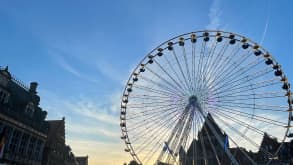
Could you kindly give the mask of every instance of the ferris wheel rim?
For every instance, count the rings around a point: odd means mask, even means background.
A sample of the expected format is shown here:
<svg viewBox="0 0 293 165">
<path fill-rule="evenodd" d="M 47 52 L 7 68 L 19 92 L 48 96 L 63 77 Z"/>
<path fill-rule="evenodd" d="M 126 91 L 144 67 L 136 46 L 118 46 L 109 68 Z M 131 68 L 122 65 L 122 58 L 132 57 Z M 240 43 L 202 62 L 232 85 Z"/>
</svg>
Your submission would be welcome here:
<svg viewBox="0 0 293 165">
<path fill-rule="evenodd" d="M 126 114 L 124 114 L 126 117 L 127 111 L 127 106 L 122 102 L 126 95 L 127 100 L 129 92 L 127 91 L 128 87 L 128 86 L 131 82 L 134 83 L 132 80 L 133 76 L 140 67 L 143 64 L 143 65 L 147 65 L 148 63 L 142 63 L 151 56 L 156 57 L 158 53 L 153 53 L 155 52 L 163 46 L 172 41 L 181 37 L 193 34 L 214 33 L 221 33 L 221 37 L 225 38 L 229 38 L 223 34 L 233 35 L 237 36 L 235 37 L 237 42 L 241 42 L 240 38 L 242 39 L 246 39 L 246 43 L 249 43 L 249 46 L 253 46 L 258 47 L 255 49 L 262 51 L 264 55 L 265 54 L 268 54 L 270 59 L 276 64 L 279 65 L 281 71 L 283 76 L 286 77 L 286 75 L 281 66 L 275 59 L 273 55 L 272 55 L 264 48 L 256 42 L 244 36 L 240 35 L 236 33 L 229 32 L 217 30 L 201 30 L 199 31 L 195 31 L 186 33 L 179 35 L 176 36 L 170 39 L 163 42 L 158 46 L 145 55 L 135 68 L 133 70 L 130 75 L 124 88 L 122 97 L 121 102 L 120 117 L 120 126 L 122 134 L 121 138 L 125 141 L 127 151 L 126 150 L 124 151 L 129 152 L 133 158 L 135 160 L 139 163 L 142 164 L 141 160 L 140 160 L 131 144 L 131 139 L 129 139 L 126 123 L 126 121 L 125 120 L 125 125 L 121 124 L 122 123 L 124 123 L 122 112 Z M 287 90 L 288 94 L 289 92 L 288 99 L 288 103 L 289 107 L 288 112 L 289 117 L 288 119 L 287 128 L 281 144 L 276 152 L 277 153 L 278 153 L 283 144 L 283 143 L 286 139 L 290 128 L 291 123 L 292 111 L 292 102 L 290 86 Z M 196 39 L 205 37 L 203 35 L 196 35 Z M 190 38 L 184 38 L 184 41 L 192 39 Z M 209 35 L 209 37 L 216 37 L 216 35 Z M 174 44 L 179 44 L 177 40 Z M 163 49 L 163 50 L 167 49 L 166 45 Z"/>
</svg>

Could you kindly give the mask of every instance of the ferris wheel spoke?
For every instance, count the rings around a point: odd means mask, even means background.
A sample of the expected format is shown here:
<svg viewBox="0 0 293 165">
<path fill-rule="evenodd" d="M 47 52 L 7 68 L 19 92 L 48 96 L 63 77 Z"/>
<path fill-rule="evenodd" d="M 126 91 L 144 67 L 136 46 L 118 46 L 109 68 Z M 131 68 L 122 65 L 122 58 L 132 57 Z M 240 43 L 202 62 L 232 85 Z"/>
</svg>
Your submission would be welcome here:
<svg viewBox="0 0 293 165">
<path fill-rule="evenodd" d="M 170 84 L 170 81 L 164 79 L 164 82 L 168 83 L 169 85 L 176 89 L 181 93 L 184 91 L 185 91 L 185 87 L 182 85 L 180 85 L 180 83 L 182 84 L 180 80 L 179 81 L 178 83 L 172 75 L 171 77 L 171 73 L 170 75 L 159 62 L 156 62 L 158 61 L 154 59 L 155 64 L 157 64 L 161 71 L 163 71 L 164 74 L 171 79 L 173 83 L 177 84 L 175 85 L 174 86 L 171 82 Z M 155 74 L 155 72 L 151 70 L 151 73 Z M 168 64 L 170 65 L 169 62 Z"/>
<path fill-rule="evenodd" d="M 201 73 L 203 68 L 202 69 L 202 65 L 204 58 L 204 56 L 206 48 L 206 42 L 202 42 L 202 47 L 200 51 L 200 55 L 197 69 L 196 78 L 197 76 L 196 82 L 198 83 L 196 91 L 199 91 L 200 90 L 200 86 L 201 86 L 203 82 L 202 81 Z"/>
<path fill-rule="evenodd" d="M 143 113 L 143 112 L 135 112 L 135 114 L 128 115 L 126 119 L 126 120 L 130 120 L 143 116 L 148 116 L 156 113 L 153 112 L 156 112 L 157 113 L 156 109 L 157 110 L 161 112 L 164 112 L 168 110 L 171 110 L 178 107 L 175 105 L 167 105 L 169 106 L 165 106 L 161 108 L 153 107 L 148 110 L 148 111 Z M 140 109 L 136 110 L 138 111 Z"/>
<path fill-rule="evenodd" d="M 246 140 L 251 144 L 255 146 L 255 148 L 259 149 L 261 151 L 265 154 L 269 156 L 270 157 L 271 157 L 274 155 L 259 145 L 251 139 L 244 134 L 242 133 L 237 129 L 229 124 L 219 117 L 220 115 L 217 114 L 213 115 L 217 118 L 224 124 L 228 127 L 235 133 L 239 135 L 239 137 L 240 137 Z M 261 135 L 263 135 L 262 133 Z"/>
<path fill-rule="evenodd" d="M 216 66 L 219 66 L 212 71 L 214 72 L 211 72 L 208 78 L 207 83 L 212 84 L 220 85 L 218 84 L 220 83 L 224 83 L 221 81 L 217 81 L 219 77 L 220 78 L 223 80 L 223 81 L 230 78 L 231 77 L 228 77 L 225 79 L 224 80 L 221 74 L 225 73 L 229 73 L 235 69 L 234 63 L 230 64 L 231 60 L 232 62 L 233 57 L 237 57 L 235 56 L 237 55 L 233 54 L 238 52 L 231 52 L 231 57 L 226 57 L 223 61 L 219 61 L 219 65 Z M 239 51 L 240 48 L 239 48 L 235 51 Z"/>
<path fill-rule="evenodd" d="M 244 68 L 251 68 L 250 65 L 242 66 L 242 65 L 252 54 L 251 50 L 250 52 L 249 50 L 246 54 L 242 54 L 240 55 L 240 59 L 236 60 L 237 62 L 234 61 L 234 62 L 229 65 L 226 64 L 227 67 L 219 72 L 218 74 L 210 74 L 215 76 L 214 77 L 212 80 L 211 79 L 211 76 L 208 81 L 210 84 L 217 84 L 222 81 L 231 77 L 235 74 L 239 72 L 244 70 Z M 235 55 L 234 57 L 236 57 Z M 242 68 L 239 68 L 240 67 Z"/>
<path fill-rule="evenodd" d="M 138 98 L 134 98 L 128 103 L 128 107 L 137 108 L 139 108 L 136 106 L 148 105 L 148 107 L 150 107 L 154 106 L 154 107 L 158 106 L 162 107 L 168 105 L 176 105 L 178 103 L 185 103 L 185 99 L 183 98 L 165 99 L 167 100 L 161 99 L 148 99 Z M 160 103 L 162 104 L 159 104 Z"/>
<path fill-rule="evenodd" d="M 175 98 L 175 96 L 167 98 L 168 97 L 163 97 L 163 98 L 159 96 L 157 97 L 150 98 L 146 97 L 142 97 L 138 96 L 139 97 L 133 96 L 129 101 L 128 105 L 135 105 L 146 104 L 163 103 L 172 103 L 181 102 L 185 101 L 185 97 L 177 96 Z"/>
<path fill-rule="evenodd" d="M 143 105 L 155 105 L 162 106 L 164 103 L 165 105 L 168 104 L 166 105 L 172 104 L 176 104 L 170 100 L 168 100 L 168 102 L 164 100 L 159 100 L 161 101 L 157 100 L 154 100 L 156 101 L 150 101 L 146 102 L 146 101 L 138 103 L 129 103 L 128 106 L 132 106 Z"/>
<path fill-rule="evenodd" d="M 244 121 L 245 120 L 247 120 L 244 118 L 249 118 L 254 119 L 262 123 L 265 122 L 269 124 L 283 128 L 285 128 L 285 125 L 281 125 L 279 124 L 273 123 L 266 121 L 255 118 L 254 117 L 253 113 L 252 116 L 248 117 L 246 116 L 233 113 L 222 110 L 224 109 L 219 108 L 219 111 L 213 111 L 213 113 L 219 113 L 217 114 L 223 116 L 232 121 L 244 127 L 247 127 L 249 129 L 253 129 L 255 131 L 259 132 L 261 134 L 265 133 L 264 131 L 260 130 L 260 129 L 253 126 L 246 122 L 239 119 L 239 116 L 242 116 Z M 234 116 L 236 117 L 233 117 Z"/>
<path fill-rule="evenodd" d="M 139 76 L 142 80 L 146 80 L 145 81 L 154 85 L 157 86 L 157 87 L 162 89 L 170 93 L 177 94 L 175 93 L 180 93 L 179 91 L 175 89 L 175 90 L 170 88 L 170 87 L 167 86 L 161 83 L 157 82 L 156 82 L 153 80 L 152 80 L 149 78 L 143 76 Z"/>
<path fill-rule="evenodd" d="M 189 82 L 188 81 L 189 86 L 193 92 L 193 89 L 192 80 L 189 68 L 189 66 L 187 58 L 186 51 L 184 46 L 182 46 L 182 53 L 184 58 L 185 66 L 186 66 L 185 69 L 187 73 L 188 80 Z"/>
<path fill-rule="evenodd" d="M 235 99 L 232 99 L 237 97 L 237 101 L 241 101 L 240 100 L 244 101 L 253 100 L 264 99 L 268 98 L 269 99 L 274 98 L 278 98 L 282 97 L 283 99 L 284 95 L 274 96 L 266 96 L 262 97 L 260 96 L 256 97 L 250 96 L 252 95 L 254 94 L 248 95 L 247 94 L 247 98 L 243 97 L 239 97 L 235 96 L 232 95 L 228 96 L 214 97 L 217 98 L 221 98 L 221 101 L 235 101 Z"/>
<path fill-rule="evenodd" d="M 230 65 L 226 64 L 224 69 L 220 70 L 221 71 L 217 74 L 213 74 L 215 75 L 215 80 L 219 80 L 220 83 L 223 79 L 226 79 L 230 77 L 239 72 L 244 70 L 244 68 L 248 68 L 247 69 L 251 68 L 256 64 L 253 62 L 248 64 L 244 66 L 242 66 L 246 61 L 247 60 L 248 60 L 251 55 L 252 57 L 252 53 L 250 50 L 244 54 L 241 54 L 239 59 L 234 61 L 231 61 Z M 236 55 L 233 57 L 237 57 Z M 259 63 L 261 63 L 260 61 Z"/>
<path fill-rule="evenodd" d="M 192 43 L 192 69 L 191 67 L 192 73 L 192 77 L 193 83 L 196 82 L 196 74 L 195 76 L 196 70 L 195 71 L 196 68 L 196 63 L 195 62 L 196 58 L 195 54 L 196 50 L 196 44 L 194 43 Z M 193 86 L 193 94 L 195 91 L 195 86 Z"/>
<path fill-rule="evenodd" d="M 133 96 L 133 99 L 132 97 L 131 101 L 136 102 L 150 102 L 154 101 L 155 102 L 159 100 L 161 101 L 170 102 L 174 101 L 175 100 L 171 98 L 157 97 L 150 98 L 148 97 L 139 97 Z M 184 99 L 182 98 L 176 98 L 176 100 L 180 100 L 180 101 Z"/>
<path fill-rule="evenodd" d="M 263 122 L 265 122 L 269 124 L 272 124 L 277 126 L 284 127 L 288 124 L 287 123 L 280 121 L 279 121 L 269 118 L 263 116 L 257 115 L 253 113 L 247 113 L 242 111 L 236 110 L 232 108 L 224 107 L 215 105 L 211 105 L 211 108 L 214 108 L 218 110 L 226 112 L 231 114 L 240 116 L 256 120 Z"/>
<path fill-rule="evenodd" d="M 240 87 L 235 88 L 232 90 L 227 91 L 223 90 L 216 92 L 218 93 L 213 93 L 213 95 L 217 95 L 216 98 L 218 99 L 225 98 L 224 96 L 228 95 L 229 96 L 235 96 L 241 93 L 247 92 L 251 92 L 255 90 L 260 90 L 266 87 L 270 87 L 268 86 L 275 87 L 273 86 L 277 84 L 280 82 L 272 82 L 268 83 L 268 82 L 265 84 L 260 83 L 254 84 L 252 84 Z M 249 93 L 252 95 L 253 97 L 253 93 Z"/>
<path fill-rule="evenodd" d="M 230 126 L 232 125 L 220 118 L 223 117 L 229 120 L 230 119 L 226 117 L 218 114 L 214 114 L 214 118 L 215 117 L 222 123 L 228 127 L 229 127 L 230 130 L 239 135 L 237 136 L 240 138 L 242 138 L 254 146 L 255 146 L 256 149 L 260 149 L 260 145 L 259 145 L 251 139 L 244 134 L 242 133 L 236 128 L 232 126 Z M 263 135 L 262 133 L 258 132 L 257 132 L 258 134 Z M 239 138 L 238 140 L 240 140 Z"/>
<path fill-rule="evenodd" d="M 232 101 L 236 99 L 234 98 L 247 98 L 248 100 L 250 99 L 254 99 L 271 98 L 277 98 L 286 96 L 286 92 L 274 91 L 270 91 L 272 92 L 265 92 L 259 93 L 261 92 L 255 93 L 253 95 L 249 93 L 250 94 L 229 94 L 218 96 L 212 97 L 215 99 L 219 99 L 227 101 Z"/>
<path fill-rule="evenodd" d="M 241 65 L 244 61 L 241 62 L 234 65 L 232 63 L 231 68 L 232 66 L 231 70 L 227 70 L 221 74 L 215 75 L 215 77 L 213 81 L 212 80 L 212 84 L 218 84 L 222 82 L 223 81 L 232 80 L 239 77 L 239 75 L 246 75 L 246 73 L 248 73 L 253 69 L 264 62 L 264 60 L 259 58 L 258 58 L 253 61 L 243 66 Z"/>
<path fill-rule="evenodd" d="M 176 54 L 175 49 L 174 50 L 173 48 L 172 53 L 176 61 L 176 63 L 179 69 L 184 81 L 182 82 L 185 82 L 186 87 L 188 90 L 189 92 L 191 88 L 188 82 L 184 72 L 183 71 L 182 67 Z"/>
<path fill-rule="evenodd" d="M 202 67 L 206 69 L 204 71 L 206 72 L 203 74 L 208 75 L 206 74 L 209 69 L 210 65 L 210 63 L 212 60 L 214 56 L 215 53 L 216 55 L 215 51 L 218 44 L 218 43 L 215 39 L 211 47 L 209 48 L 210 50 L 205 61 L 206 61 L 204 66 Z"/>
<path fill-rule="evenodd" d="M 173 84 L 169 81 L 164 78 L 148 67 L 146 66 L 145 68 L 150 71 L 150 73 L 154 74 L 154 75 L 160 79 L 168 85 L 173 88 L 179 93 L 183 95 L 185 94 L 182 92 L 183 87 L 172 78 L 174 77 L 172 77 L 169 75 L 168 74 L 169 78 L 170 78 L 175 81 L 172 82 L 175 82 L 176 85 Z M 156 60 L 155 61 L 154 59 L 155 63 L 157 63 Z M 177 86 L 180 88 L 179 90 L 177 87 Z"/>
<path fill-rule="evenodd" d="M 129 103 L 128 108 L 131 108 L 138 111 L 140 109 L 148 107 L 149 108 L 153 108 L 150 110 L 157 108 L 157 109 L 167 107 L 165 106 L 173 105 L 171 104 L 167 104 L 159 105 L 153 104 L 155 105 L 150 104 L 146 106 L 147 105 L 138 105 L 134 106 L 130 104 Z M 175 107 L 175 104 L 174 105 Z"/>
<path fill-rule="evenodd" d="M 178 111 L 177 108 L 173 108 L 172 110 L 169 110 L 162 113 L 160 115 L 148 116 L 148 118 L 143 118 L 142 120 L 138 121 L 134 122 L 136 123 L 131 123 L 135 126 L 134 128 L 130 127 L 129 127 L 128 131 L 134 130 L 138 128 L 138 127 L 145 126 L 149 123 L 149 124 L 153 124 L 156 125 L 158 121 L 162 119 L 168 115 L 172 114 Z"/>
<path fill-rule="evenodd" d="M 153 88 L 140 85 L 133 85 L 133 87 L 135 87 L 141 90 L 143 90 L 147 92 L 150 92 L 158 94 L 165 96 L 167 96 L 172 97 L 173 95 L 174 94 L 166 91 L 155 89 Z"/>
<path fill-rule="evenodd" d="M 155 95 L 152 93 L 151 95 L 147 94 L 143 94 L 139 95 L 135 94 L 130 95 L 134 98 L 132 100 L 134 99 L 139 101 L 140 100 L 163 100 L 168 101 L 172 100 L 172 98 L 172 97 L 168 96 L 156 95 Z M 173 97 L 174 98 L 176 98 L 180 99 L 183 97 Z"/>
<path fill-rule="evenodd" d="M 216 95 L 220 95 L 218 94 L 233 92 L 233 91 L 238 92 L 237 90 L 245 88 L 248 88 L 248 90 L 259 89 L 263 87 L 268 87 L 266 86 L 274 85 L 280 83 L 280 80 L 277 78 L 275 78 L 258 82 L 250 82 L 255 78 L 269 73 L 271 71 L 267 71 L 269 72 L 261 73 L 262 74 L 254 77 L 248 78 L 246 78 L 246 81 L 244 77 L 242 80 L 237 80 L 237 84 L 235 81 L 233 85 L 231 81 L 231 83 L 226 86 L 223 85 L 212 90 L 210 92 Z M 251 83 L 250 84 L 246 85 L 247 83 Z"/>
<path fill-rule="evenodd" d="M 217 75 L 219 75 L 221 71 L 225 70 L 225 68 L 229 67 L 229 65 L 231 61 L 236 55 L 241 48 L 240 46 L 236 47 L 226 56 L 228 57 L 225 57 L 223 56 L 220 61 L 217 61 L 217 65 L 213 67 L 215 68 L 209 73 L 211 74 L 205 74 L 210 77 L 208 79 L 207 83 L 208 81 L 209 83 L 211 76 L 209 75 L 214 75 L 215 79 L 216 79 Z M 231 70 L 233 70 L 232 67 Z"/>
<path fill-rule="evenodd" d="M 211 67 L 216 67 L 220 64 L 218 62 L 222 59 L 222 55 L 223 57 L 225 53 L 226 52 L 229 45 L 228 41 L 227 43 L 226 41 L 224 45 L 217 54 L 216 52 L 215 55 L 216 57 L 212 59 L 211 64 L 210 66 L 212 66 L 206 69 L 208 69 L 206 75 L 211 75 L 213 71 L 214 68 Z"/>
<path fill-rule="evenodd" d="M 237 57 L 237 53 L 240 51 L 241 47 L 242 46 L 237 45 L 239 46 L 234 47 L 234 48 L 224 59 L 224 55 L 222 59 L 223 60 L 218 61 L 218 65 L 216 65 L 216 67 L 212 70 L 215 71 L 210 74 L 212 75 L 219 75 L 220 71 L 226 70 L 224 69 L 227 68 L 232 60 L 233 59 L 236 57 Z"/>
<path fill-rule="evenodd" d="M 131 115 L 129 118 L 129 116 L 125 119 L 128 120 L 132 120 L 137 118 L 146 117 L 146 116 L 160 114 L 174 109 L 174 108 L 173 104 L 172 106 L 168 106 L 161 108 L 158 110 L 158 108 L 154 108 L 149 110 L 146 112 L 140 112 L 135 115 L 136 114 Z"/>
<path fill-rule="evenodd" d="M 175 113 L 168 118 L 167 118 L 168 120 L 161 122 L 163 121 L 158 121 L 158 123 L 155 127 L 151 133 L 152 134 L 148 134 L 150 133 L 146 131 L 146 132 L 135 133 L 135 137 L 133 139 L 134 144 L 136 142 L 140 144 L 138 145 L 142 145 L 146 143 L 144 142 L 138 142 L 142 139 L 149 139 L 149 137 L 153 137 L 155 136 L 156 138 L 160 136 L 156 133 L 159 132 L 164 132 L 164 130 L 169 130 L 173 126 L 172 117 L 176 117 L 179 113 L 180 112 L 176 113 Z M 151 136 L 148 136 L 146 135 L 150 135 Z"/>
<path fill-rule="evenodd" d="M 180 77 L 176 71 L 171 63 L 166 57 L 165 55 L 164 58 L 164 59 L 167 63 L 169 67 L 175 75 L 177 79 L 181 85 L 179 85 L 182 89 L 183 87 L 183 91 L 188 91 L 188 89 L 185 85 L 184 87 L 184 84 Z M 164 69 L 163 68 L 159 63 L 155 61 L 155 62 L 159 67 L 159 68 L 163 70 L 164 74 L 165 72 L 173 81 L 178 82 L 171 76 L 169 76 L 170 74 Z"/>
<path fill-rule="evenodd" d="M 260 77 L 261 76 L 265 75 L 265 73 L 272 72 L 272 69 L 269 67 L 267 67 L 259 71 L 248 74 L 245 73 L 247 73 L 253 68 L 260 64 L 261 64 L 262 61 L 260 59 L 259 61 L 253 62 L 250 64 L 255 64 L 250 68 L 246 68 L 244 67 L 239 69 L 238 72 L 233 73 L 233 76 L 231 76 L 229 75 L 224 77 L 213 83 L 214 87 L 218 86 L 223 87 L 230 83 L 235 83 L 233 82 L 237 81 L 235 82 L 240 81 L 246 78 L 254 79 L 255 78 L 251 76 L 256 76 L 255 79 Z M 212 87 L 211 90 L 213 90 Z"/>
<path fill-rule="evenodd" d="M 213 144 L 210 136 L 208 131 L 206 127 L 208 126 L 204 125 L 203 124 L 202 132 L 204 130 L 206 132 L 207 138 L 211 148 L 212 148 L 212 150 L 216 158 L 217 162 L 218 165 L 220 165 L 221 164 L 216 150 L 214 144 Z M 201 121 L 204 122 L 204 120 Z"/>
<path fill-rule="evenodd" d="M 180 148 L 182 147 L 184 148 L 186 144 L 187 138 L 188 140 L 188 135 L 190 134 L 192 123 L 195 111 L 193 110 L 192 109 L 190 113 L 189 111 L 187 118 L 182 127 L 183 128 L 182 131 L 183 129 L 181 136 L 178 140 L 179 140 L 176 145 L 175 148 L 175 153 L 179 154 Z"/>
<path fill-rule="evenodd" d="M 232 106 L 236 108 L 242 108 L 253 109 L 267 111 L 271 111 L 284 112 L 288 112 L 288 107 L 282 106 L 266 105 L 257 104 L 247 103 L 243 103 L 227 102 L 223 102 L 220 104 L 214 104 L 217 106 L 226 107 L 230 107 Z M 281 110 L 282 109 L 284 110 Z"/>
<path fill-rule="evenodd" d="M 214 40 L 212 45 L 211 47 L 207 46 L 208 47 L 204 49 L 210 49 L 210 51 L 207 51 L 209 50 L 203 52 L 203 56 L 202 57 L 203 61 L 206 61 L 201 63 L 204 65 L 200 66 L 200 73 L 199 77 L 202 81 L 202 82 L 199 86 L 200 89 L 203 88 L 203 85 L 206 84 L 206 79 L 207 73 L 206 75 L 208 67 L 207 64 L 210 60 L 209 60 L 211 56 L 213 56 L 215 50 L 217 45 L 217 41 L 215 40 Z"/>
<path fill-rule="evenodd" d="M 128 108 L 162 108 L 169 105 L 176 105 L 175 103 L 169 102 L 160 102 L 163 104 L 155 104 L 157 103 L 161 103 L 159 102 L 147 102 L 149 103 L 141 102 L 143 103 L 131 104 L 132 103 L 128 104 Z"/>
<path fill-rule="evenodd" d="M 166 162 L 173 161 L 178 153 L 180 146 L 186 137 L 186 133 L 187 134 L 189 130 L 189 126 L 192 120 L 193 114 L 194 111 L 186 107 L 182 112 L 180 116 L 179 115 L 176 121 L 173 129 L 168 137 L 168 140 L 166 141 L 166 145 L 168 145 L 171 151 L 167 151 L 172 153 L 168 154 L 165 154 L 166 151 L 162 150 L 158 158 L 159 162 L 160 161 L 164 160 L 164 157 L 168 157 L 165 159 L 169 160 Z M 175 155 L 175 156 L 173 155 L 174 153 Z"/>
<path fill-rule="evenodd" d="M 164 145 L 161 143 L 159 142 L 161 142 L 165 139 L 167 138 L 168 129 L 165 129 L 163 133 L 162 131 L 162 135 L 164 136 L 157 136 L 154 138 L 161 137 L 158 141 L 154 144 L 149 153 L 145 154 L 147 155 L 151 154 L 152 155 L 148 157 L 150 158 L 144 157 L 143 161 L 144 160 L 147 158 L 146 163 L 148 163 L 153 157 L 156 151 L 157 152 L 160 148 L 161 147 Z M 172 122 L 169 126 L 171 127 L 172 126 Z M 155 132 L 155 136 L 157 133 L 158 132 Z"/>
<path fill-rule="evenodd" d="M 147 146 L 159 137 L 161 137 L 160 141 L 164 140 L 161 138 L 164 138 L 171 127 L 172 127 L 173 123 L 169 121 L 172 119 L 170 117 L 169 120 L 167 120 L 163 122 L 160 121 L 157 127 L 156 126 L 150 134 L 147 132 L 141 135 L 139 135 L 134 139 L 134 143 L 137 140 L 141 139 L 143 137 L 147 136 L 144 141 L 140 142 L 139 141 L 140 146 L 137 147 L 137 153 L 138 153 L 144 150 L 142 149 Z M 158 136 L 157 132 L 161 132 L 162 133 L 161 136 Z M 154 138 L 151 141 L 147 142 L 149 139 L 150 138 Z M 171 117 L 176 117 L 177 114 L 176 114 Z"/>
<path fill-rule="evenodd" d="M 264 97 L 258 96 L 250 96 L 254 94 L 252 94 L 248 96 L 246 97 L 248 98 L 238 96 L 236 95 L 237 96 L 232 95 L 223 97 L 221 96 L 222 97 L 216 96 L 218 97 L 208 98 L 211 99 L 217 100 L 216 99 L 219 101 L 220 100 L 224 102 L 234 102 L 239 101 L 237 102 L 242 101 L 256 101 L 262 99 L 271 99 L 280 98 L 284 98 L 284 96 L 268 96 Z M 207 101 L 209 100 L 205 101 L 207 103 L 210 101 Z"/>
<path fill-rule="evenodd" d="M 238 147 L 240 151 L 253 165 L 257 165 L 253 159 L 248 155 L 247 154 L 242 147 L 238 145 L 234 139 L 230 136 L 228 137 L 230 142 L 231 140 L 232 142 L 236 147 L 237 145 L 237 149 Z"/>
<path fill-rule="evenodd" d="M 270 68 L 265 68 L 261 70 L 244 76 L 241 75 L 237 77 L 239 78 L 235 80 L 235 78 L 233 81 L 229 80 L 224 81 L 219 84 L 216 85 L 220 87 L 214 89 L 213 91 L 216 90 L 224 89 L 224 91 L 227 87 L 231 88 L 239 86 L 243 84 L 249 83 L 255 79 L 257 79 L 268 74 L 268 73 L 272 72 L 272 69 Z M 269 80 L 274 80 L 278 79 L 279 80 L 278 78 L 273 78 Z M 263 80 L 266 81 L 268 80 Z"/>
</svg>

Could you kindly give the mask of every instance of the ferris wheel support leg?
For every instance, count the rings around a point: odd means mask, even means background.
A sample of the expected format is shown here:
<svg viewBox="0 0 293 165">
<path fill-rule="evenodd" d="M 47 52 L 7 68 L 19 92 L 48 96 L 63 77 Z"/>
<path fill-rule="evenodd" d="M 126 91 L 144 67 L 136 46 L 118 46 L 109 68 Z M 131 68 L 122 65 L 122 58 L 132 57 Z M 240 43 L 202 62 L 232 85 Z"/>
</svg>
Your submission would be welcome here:
<svg viewBox="0 0 293 165">
<path fill-rule="evenodd" d="M 179 135 L 177 134 L 181 133 L 182 129 L 180 129 L 182 126 L 183 122 L 185 119 L 186 118 L 188 109 L 185 109 L 180 118 L 178 122 L 177 122 L 168 139 L 167 142 L 164 143 L 164 146 L 157 160 L 157 165 L 163 158 L 165 153 L 166 155 L 167 153 L 167 160 L 169 159 L 170 161 L 170 156 L 172 159 L 176 159 L 175 158 L 172 152 L 174 152 L 170 149 L 172 149 L 174 144 L 173 144 L 176 139 Z"/>
</svg>

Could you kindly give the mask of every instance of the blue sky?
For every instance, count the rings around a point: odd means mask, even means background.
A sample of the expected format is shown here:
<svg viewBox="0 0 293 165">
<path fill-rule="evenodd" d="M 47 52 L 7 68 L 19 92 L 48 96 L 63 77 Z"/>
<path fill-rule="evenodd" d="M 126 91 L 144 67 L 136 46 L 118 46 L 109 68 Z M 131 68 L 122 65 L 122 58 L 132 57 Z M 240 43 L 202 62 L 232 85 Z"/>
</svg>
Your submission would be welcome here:
<svg viewBox="0 0 293 165">
<path fill-rule="evenodd" d="M 120 1 L 78 1 L 57 1 L 1 1 L 0 10 L 0 66 L 8 65 L 11 72 L 27 84 L 32 81 L 36 81 L 40 84 L 38 90 L 41 97 L 41 106 L 48 111 L 48 119 L 60 119 L 62 115 L 66 117 L 66 139 L 76 155 L 89 155 L 91 164 L 121 164 L 125 161 L 129 161 L 130 157 L 123 151 L 124 144 L 119 140 L 119 111 L 120 97 L 126 81 L 131 71 L 146 54 L 163 41 L 180 34 L 192 31 L 207 29 L 218 29 L 238 33 L 248 37 L 253 40 L 260 43 L 280 62 L 291 83 L 293 78 L 292 63 L 292 53 L 293 23 L 292 1 L 288 0 L 275 1 L 271 0 L 249 0 L 245 1 L 219 0 L 145 1 L 136 0 Z"/>
</svg>

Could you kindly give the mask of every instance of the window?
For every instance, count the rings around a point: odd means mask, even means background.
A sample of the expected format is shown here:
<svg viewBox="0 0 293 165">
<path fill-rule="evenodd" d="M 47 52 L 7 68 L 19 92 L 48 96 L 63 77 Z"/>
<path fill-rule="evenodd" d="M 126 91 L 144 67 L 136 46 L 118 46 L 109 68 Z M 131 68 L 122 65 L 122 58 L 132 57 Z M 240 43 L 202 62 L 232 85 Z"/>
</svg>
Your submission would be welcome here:
<svg viewBox="0 0 293 165">
<path fill-rule="evenodd" d="M 40 160 L 41 158 L 41 152 L 42 154 L 41 150 L 43 142 L 41 140 L 37 140 L 34 152 L 34 159 L 36 160 Z"/>
<path fill-rule="evenodd" d="M 25 150 L 28 142 L 28 136 L 29 138 L 28 134 L 25 134 L 25 132 L 22 136 L 20 143 L 19 149 L 19 153 L 23 155 L 25 154 Z"/>
<path fill-rule="evenodd" d="M 14 130 L 12 136 L 12 138 L 9 145 L 9 149 L 12 153 L 13 152 L 17 151 L 17 146 L 20 139 L 20 132 L 16 130 Z"/>
<path fill-rule="evenodd" d="M 32 117 L 34 113 L 34 104 L 31 102 L 29 102 L 25 108 L 25 113 Z"/>
<path fill-rule="evenodd" d="M 33 153 L 35 146 L 36 138 L 32 137 L 31 137 L 29 141 L 28 149 L 27 150 L 27 155 L 30 157 L 28 158 L 33 158 Z"/>
<path fill-rule="evenodd" d="M 9 97 L 9 93 L 6 91 L 0 88 L 0 104 L 3 104 L 8 103 Z"/>
</svg>

